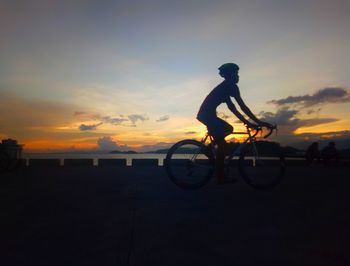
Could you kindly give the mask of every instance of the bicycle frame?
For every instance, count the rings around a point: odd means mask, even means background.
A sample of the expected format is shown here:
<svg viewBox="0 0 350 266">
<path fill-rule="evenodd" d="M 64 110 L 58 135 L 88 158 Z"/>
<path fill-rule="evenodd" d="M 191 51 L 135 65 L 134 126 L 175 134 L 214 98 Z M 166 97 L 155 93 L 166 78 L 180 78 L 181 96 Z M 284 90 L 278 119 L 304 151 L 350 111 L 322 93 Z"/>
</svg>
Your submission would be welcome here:
<svg viewBox="0 0 350 266">
<path fill-rule="evenodd" d="M 239 156 L 242 149 L 246 146 L 248 142 L 252 144 L 254 154 L 253 165 L 255 165 L 255 161 L 260 158 L 257 149 L 255 145 L 256 138 L 255 138 L 259 131 L 260 130 L 256 130 L 253 135 L 250 130 L 248 126 L 246 132 L 232 132 L 232 133 L 228 135 L 248 135 L 248 136 L 243 142 L 239 143 L 239 146 L 235 149 L 232 152 L 225 161 L 226 163 L 230 161 L 235 156 Z M 213 143 L 213 137 L 208 133 L 206 133 L 206 136 L 200 141 L 205 145 L 205 143 L 209 138 L 209 144 L 207 146 L 211 148 L 213 156 L 215 157 L 215 149 Z M 197 156 L 195 155 L 194 155 L 192 159 L 193 159 Z"/>
</svg>

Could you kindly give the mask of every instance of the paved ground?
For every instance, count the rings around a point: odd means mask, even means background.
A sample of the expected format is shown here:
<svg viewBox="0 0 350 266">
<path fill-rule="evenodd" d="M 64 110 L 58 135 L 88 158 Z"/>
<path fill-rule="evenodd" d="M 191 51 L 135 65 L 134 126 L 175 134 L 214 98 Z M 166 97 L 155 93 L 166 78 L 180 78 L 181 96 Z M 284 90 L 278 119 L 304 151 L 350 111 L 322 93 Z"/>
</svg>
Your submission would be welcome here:
<svg viewBox="0 0 350 266">
<path fill-rule="evenodd" d="M 199 191 L 190 192 L 179 189 L 168 180 L 162 167 L 73 167 L 29 168 L 1 176 L 0 199 L 1 203 L 0 252 L 0 265 L 162 265 L 192 265 L 282 265 L 333 266 L 350 265 L 350 221 L 349 206 L 350 202 L 348 168 L 327 168 L 319 167 L 309 168 L 295 167 L 288 169 L 286 179 L 278 188 L 267 192 L 255 191 L 240 181 L 232 185 L 219 186 L 212 182 Z"/>
</svg>

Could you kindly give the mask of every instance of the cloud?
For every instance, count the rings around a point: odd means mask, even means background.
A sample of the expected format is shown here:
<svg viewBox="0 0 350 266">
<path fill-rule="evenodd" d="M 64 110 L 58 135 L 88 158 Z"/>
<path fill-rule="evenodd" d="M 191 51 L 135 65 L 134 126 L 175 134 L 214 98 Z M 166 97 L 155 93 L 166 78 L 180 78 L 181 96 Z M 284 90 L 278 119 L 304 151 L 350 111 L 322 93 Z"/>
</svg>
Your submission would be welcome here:
<svg viewBox="0 0 350 266">
<path fill-rule="evenodd" d="M 115 118 L 108 116 L 103 116 L 105 117 L 101 117 L 101 120 L 106 123 L 108 123 L 114 125 L 120 125 L 124 122 L 129 121 L 128 119 L 122 118 L 122 116 L 118 118 L 119 117 L 113 117 Z"/>
<path fill-rule="evenodd" d="M 102 137 L 97 140 L 97 144 L 99 149 L 102 150 L 114 150 L 118 148 L 119 147 L 115 141 L 110 137 L 108 136 L 104 136 L 106 137 Z"/>
<path fill-rule="evenodd" d="M 133 115 L 128 115 L 129 120 L 131 121 L 132 125 L 135 125 L 137 121 L 141 121 L 143 122 L 147 120 L 149 120 L 149 119 L 146 115 L 132 114 Z"/>
<path fill-rule="evenodd" d="M 198 133 L 195 131 L 188 131 L 183 134 L 187 135 L 192 135 Z"/>
<path fill-rule="evenodd" d="M 306 114 L 310 115 L 311 114 L 320 112 L 322 109 L 323 108 L 318 108 L 317 110 L 311 109 L 306 111 Z"/>
<path fill-rule="evenodd" d="M 294 131 L 299 128 L 309 126 L 307 127 L 334 122 L 339 120 L 335 118 L 319 118 L 301 119 L 297 117 L 299 110 L 290 109 L 286 107 L 279 109 L 276 113 L 268 112 L 261 112 L 259 115 L 260 119 L 269 122 L 273 124 L 277 124 L 279 128 L 283 134 L 293 134 Z"/>
<path fill-rule="evenodd" d="M 299 148 L 305 148 L 311 143 L 309 142 L 318 141 L 326 143 L 327 141 L 334 140 L 338 143 L 344 147 L 350 147 L 350 131 L 327 132 L 319 133 L 306 133 L 296 134 L 295 131 L 300 128 L 305 127 L 309 127 L 338 121 L 338 119 L 329 117 L 323 118 L 313 117 L 315 118 L 302 119 L 298 116 L 301 111 L 297 110 L 289 109 L 287 107 L 283 107 L 275 113 L 269 112 L 262 112 L 259 114 L 259 118 L 278 125 L 278 132 L 277 136 L 272 136 L 274 140 L 279 142 L 283 145 L 290 145 Z"/>
<path fill-rule="evenodd" d="M 139 121 L 145 121 L 150 119 L 145 115 L 133 114 L 127 116 L 125 115 L 120 115 L 116 117 L 107 116 L 103 116 L 103 115 L 85 112 L 78 111 L 74 111 L 74 116 L 78 118 L 82 121 L 91 120 L 95 120 L 100 121 L 100 123 L 110 124 L 112 125 L 119 126 L 119 125 L 123 126 L 132 127 L 136 127 L 136 122 Z M 124 123 L 126 122 L 131 122 L 128 124 Z M 86 124 L 82 127 L 85 128 Z"/>
<path fill-rule="evenodd" d="M 163 122 L 169 120 L 169 116 L 167 115 L 163 115 L 165 116 L 161 116 L 158 120 L 157 118 L 156 122 Z"/>
<path fill-rule="evenodd" d="M 80 130 L 83 131 L 87 131 L 96 130 L 98 126 L 102 125 L 103 123 L 101 122 L 97 124 L 89 125 L 81 124 L 79 127 Z"/>
<path fill-rule="evenodd" d="M 119 150 L 124 151 L 131 150 L 131 148 L 129 146 L 125 145 L 118 145 L 116 141 L 111 137 L 109 136 L 105 136 L 100 138 L 97 140 L 97 145 L 99 150 L 106 151 Z"/>
<path fill-rule="evenodd" d="M 313 118 L 311 119 L 302 119 L 304 120 L 299 119 L 299 125 L 297 126 L 302 127 L 309 126 L 313 126 L 321 124 L 325 124 L 333 122 L 339 121 L 338 119 L 334 118 Z"/>
<path fill-rule="evenodd" d="M 283 109 L 279 109 L 276 113 L 270 112 L 266 112 L 262 111 L 259 115 L 262 120 L 265 120 L 271 123 L 279 125 L 295 125 L 298 123 L 299 119 L 295 118 L 295 115 L 299 112 L 296 110 L 290 110 L 287 108 L 281 108 Z"/>
<path fill-rule="evenodd" d="M 304 95 L 300 96 L 290 96 L 282 99 L 269 101 L 272 103 L 278 106 L 291 105 L 300 105 L 304 107 L 308 107 L 319 104 L 324 103 L 342 103 L 350 101 L 350 94 L 347 89 L 341 88 L 324 88 L 311 95 L 309 94 Z"/>
<path fill-rule="evenodd" d="M 300 118 L 300 112 L 310 116 L 314 114 L 317 116 L 322 109 L 323 108 L 311 108 L 305 111 L 304 108 L 313 107 L 320 104 L 333 103 L 342 103 L 350 101 L 350 94 L 345 88 L 326 88 L 319 90 L 313 94 L 308 94 L 300 96 L 291 96 L 281 99 L 269 101 L 280 108 L 275 113 L 271 112 L 260 112 L 260 118 L 274 124 L 278 124 L 280 131 L 283 135 L 293 135 L 297 129 L 304 127 L 310 127 L 333 122 L 339 121 L 339 119 L 330 117 L 321 118 L 317 117 L 305 119 Z"/>
</svg>

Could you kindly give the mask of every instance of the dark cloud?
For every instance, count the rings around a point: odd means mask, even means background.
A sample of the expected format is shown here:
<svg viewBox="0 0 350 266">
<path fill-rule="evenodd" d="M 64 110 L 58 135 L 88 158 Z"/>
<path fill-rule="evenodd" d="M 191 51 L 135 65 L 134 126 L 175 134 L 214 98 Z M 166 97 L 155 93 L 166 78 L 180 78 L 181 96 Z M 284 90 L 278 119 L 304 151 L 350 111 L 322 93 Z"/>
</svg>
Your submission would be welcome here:
<svg viewBox="0 0 350 266">
<path fill-rule="evenodd" d="M 268 112 L 261 112 L 259 115 L 260 118 L 273 124 L 277 124 L 279 128 L 283 134 L 292 134 L 297 129 L 301 127 L 312 126 L 334 122 L 339 120 L 335 118 L 319 118 L 301 119 L 297 117 L 299 112 L 300 111 L 286 108 L 280 108 L 276 113 Z"/>
<path fill-rule="evenodd" d="M 198 133 L 195 131 L 188 131 L 183 134 L 187 135 L 192 135 Z"/>
<path fill-rule="evenodd" d="M 296 125 L 299 121 L 299 119 L 295 118 L 295 115 L 299 112 L 296 110 L 290 110 L 287 108 L 281 108 L 283 109 L 279 109 L 276 113 L 268 112 L 262 112 L 259 114 L 261 119 L 264 120 L 268 121 L 268 122 L 279 125 Z"/>
<path fill-rule="evenodd" d="M 101 123 L 89 125 L 83 124 L 80 125 L 79 128 L 81 131 L 87 131 L 96 130 L 98 126 L 102 125 L 103 124 L 101 121 Z"/>
<path fill-rule="evenodd" d="M 146 115 L 132 114 L 133 115 L 128 115 L 128 118 L 132 124 L 133 125 L 135 125 L 137 121 L 141 121 L 143 122 L 147 120 L 149 120 L 149 119 Z"/>
<path fill-rule="evenodd" d="M 102 137 L 97 140 L 97 144 L 99 149 L 102 150 L 114 150 L 118 148 L 119 147 L 115 141 L 109 136 L 104 136 L 106 137 Z"/>
<path fill-rule="evenodd" d="M 302 119 L 304 120 L 299 119 L 299 127 L 306 126 L 313 126 L 321 124 L 325 124 L 333 122 L 339 121 L 338 119 L 334 118 L 313 118 L 311 119 Z"/>
<path fill-rule="evenodd" d="M 167 115 L 163 115 L 165 116 L 161 116 L 158 120 L 157 118 L 156 122 L 163 122 L 169 120 L 169 116 Z"/>
<path fill-rule="evenodd" d="M 115 125 L 119 125 L 124 122 L 129 121 L 129 120 L 125 118 L 121 115 L 119 117 L 103 116 L 102 116 L 99 114 L 84 112 L 76 111 L 75 113 L 74 111 L 74 116 L 84 121 L 85 120 L 98 120 L 104 123 L 107 123 Z"/>
<path fill-rule="evenodd" d="M 290 105 L 300 105 L 304 107 L 308 107 L 319 104 L 324 103 L 342 103 L 350 101 L 350 95 L 347 89 L 341 88 L 324 88 L 311 95 L 309 94 L 304 95 L 300 96 L 290 96 L 286 98 L 275 100 L 269 102 L 279 106 Z"/>
<path fill-rule="evenodd" d="M 149 120 L 149 119 L 146 115 L 132 114 L 127 116 L 123 115 L 116 116 L 116 117 L 107 116 L 103 116 L 99 114 L 84 112 L 79 111 L 75 111 L 74 113 L 74 117 L 76 117 L 81 120 L 79 121 L 94 120 L 98 121 L 101 123 L 111 124 L 117 126 L 136 127 L 136 122 L 138 121 L 142 121 Z M 82 127 L 85 128 L 86 124 Z M 130 122 L 128 123 L 125 122 Z"/>
<path fill-rule="evenodd" d="M 314 110 L 316 109 L 310 109 L 306 111 L 306 114 L 310 115 L 311 114 L 320 112 L 322 109 L 323 108 L 317 108 L 319 109 Z"/>
<path fill-rule="evenodd" d="M 108 123 L 114 125 L 120 125 L 124 122 L 128 121 L 130 120 L 121 117 L 117 118 L 119 117 L 113 117 L 115 118 L 108 116 L 103 116 L 105 117 L 101 117 L 101 119 L 104 123 Z"/>
</svg>

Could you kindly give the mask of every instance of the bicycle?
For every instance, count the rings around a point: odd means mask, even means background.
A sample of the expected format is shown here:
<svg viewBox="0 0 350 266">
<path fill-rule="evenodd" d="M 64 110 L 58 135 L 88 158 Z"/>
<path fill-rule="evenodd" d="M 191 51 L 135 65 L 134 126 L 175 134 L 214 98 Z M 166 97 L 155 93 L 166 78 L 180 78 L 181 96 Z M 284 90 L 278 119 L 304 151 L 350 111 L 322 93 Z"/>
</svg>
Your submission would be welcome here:
<svg viewBox="0 0 350 266">
<path fill-rule="evenodd" d="M 282 150 L 279 144 L 275 142 L 257 141 L 256 137 L 262 130 L 261 126 L 252 133 L 250 128 L 246 126 L 247 132 L 231 132 L 231 134 L 248 135 L 246 139 L 240 143 L 230 143 L 232 150 L 227 153 L 225 159 L 225 171 L 228 178 L 232 173 L 232 168 L 238 164 L 239 171 L 245 182 L 252 187 L 256 189 L 270 189 L 279 184 L 284 175 L 286 166 Z M 211 135 L 208 132 L 201 141 L 190 139 L 183 140 L 176 143 L 169 149 L 164 163 L 166 171 L 172 182 L 183 189 L 187 189 L 192 190 L 197 189 L 207 184 L 213 175 L 215 170 L 215 153 L 216 148 Z M 272 134 L 273 130 L 277 130 L 276 126 L 270 130 L 263 138 L 267 138 Z"/>
</svg>

